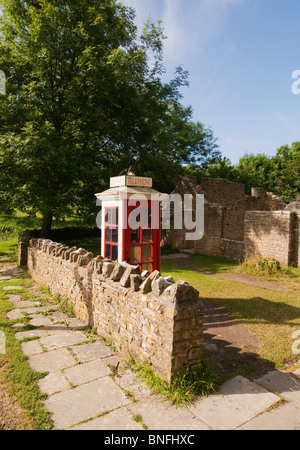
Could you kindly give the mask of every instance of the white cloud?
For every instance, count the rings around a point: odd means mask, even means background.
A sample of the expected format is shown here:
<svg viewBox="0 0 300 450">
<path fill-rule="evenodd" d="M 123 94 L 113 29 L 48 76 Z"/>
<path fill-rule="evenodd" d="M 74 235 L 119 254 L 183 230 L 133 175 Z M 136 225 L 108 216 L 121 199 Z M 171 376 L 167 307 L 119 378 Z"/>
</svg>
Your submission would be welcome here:
<svg viewBox="0 0 300 450">
<path fill-rule="evenodd" d="M 121 2 L 136 9 L 136 23 L 140 29 L 147 18 L 150 14 L 154 20 L 161 19 L 167 38 L 164 43 L 165 47 L 164 57 L 166 62 L 177 65 L 192 61 L 196 54 L 198 58 L 210 41 L 221 33 L 232 8 L 242 5 L 248 0 L 124 0 Z M 233 42 L 230 47 L 233 48 Z"/>
</svg>

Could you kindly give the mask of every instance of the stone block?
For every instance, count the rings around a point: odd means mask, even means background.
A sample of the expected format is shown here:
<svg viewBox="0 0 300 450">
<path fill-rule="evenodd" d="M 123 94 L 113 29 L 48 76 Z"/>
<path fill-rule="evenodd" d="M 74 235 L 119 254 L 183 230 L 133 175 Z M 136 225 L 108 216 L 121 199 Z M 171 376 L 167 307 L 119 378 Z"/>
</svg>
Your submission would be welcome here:
<svg viewBox="0 0 300 450">
<path fill-rule="evenodd" d="M 180 280 L 165 289 L 164 294 L 164 296 L 174 303 L 178 303 L 190 300 L 198 300 L 199 298 L 199 292 L 193 287 L 188 283 L 181 280 Z"/>
<path fill-rule="evenodd" d="M 151 274 L 150 273 L 148 270 L 146 270 L 142 272 L 141 275 L 146 278 L 147 277 Z"/>
<path fill-rule="evenodd" d="M 117 263 L 114 268 L 110 277 L 113 281 L 120 281 L 126 269 L 126 267 L 124 265 Z"/>
<path fill-rule="evenodd" d="M 129 288 L 130 286 L 131 281 L 130 280 L 131 275 L 138 274 L 140 274 L 140 270 L 139 266 L 134 266 L 128 265 L 124 272 L 120 281 L 121 286 L 124 287 Z"/>
<path fill-rule="evenodd" d="M 109 278 L 111 275 L 115 267 L 115 264 L 112 262 L 104 262 L 102 268 L 102 273 L 105 278 Z"/>
<path fill-rule="evenodd" d="M 80 266 L 85 266 L 89 264 L 93 259 L 93 253 L 89 252 L 79 257 L 78 264 Z"/>
<path fill-rule="evenodd" d="M 65 260 L 69 260 L 70 259 L 70 255 L 76 250 L 76 247 L 71 247 L 73 248 L 69 248 L 65 251 L 63 259 L 64 258 Z"/>
<path fill-rule="evenodd" d="M 166 276 L 168 277 L 164 277 L 164 281 L 165 280 L 170 283 L 172 284 L 176 282 L 175 281 L 173 277 L 171 276 Z"/>
<path fill-rule="evenodd" d="M 155 280 L 161 276 L 159 271 L 156 270 L 150 274 L 142 284 L 140 288 L 142 294 L 146 294 L 152 291 L 152 284 Z"/>
<path fill-rule="evenodd" d="M 152 291 L 154 295 L 154 296 L 158 297 L 159 296 L 163 293 L 166 288 L 172 285 L 172 283 L 167 281 L 165 278 L 161 277 L 160 277 L 153 281 L 151 288 L 152 286 Z"/>
<path fill-rule="evenodd" d="M 142 283 L 143 283 L 144 279 L 145 278 L 141 276 L 143 275 L 135 274 L 131 274 L 130 277 L 130 287 L 133 292 L 135 292 L 139 290 Z"/>
</svg>

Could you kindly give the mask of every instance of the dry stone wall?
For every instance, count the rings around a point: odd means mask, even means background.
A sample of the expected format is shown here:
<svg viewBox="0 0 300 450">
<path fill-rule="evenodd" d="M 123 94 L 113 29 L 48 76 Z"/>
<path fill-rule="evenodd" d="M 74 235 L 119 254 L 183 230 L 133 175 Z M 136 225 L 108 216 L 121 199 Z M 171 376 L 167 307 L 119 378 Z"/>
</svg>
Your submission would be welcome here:
<svg viewBox="0 0 300 450">
<path fill-rule="evenodd" d="M 57 294 L 70 300 L 73 304 L 75 315 L 92 327 L 96 328 L 99 335 L 113 342 L 118 349 L 127 355 L 131 354 L 140 361 L 146 361 L 152 365 L 154 371 L 169 382 L 178 374 L 184 372 L 186 368 L 198 365 L 202 354 L 204 308 L 197 290 L 184 281 L 175 282 L 172 277 L 162 277 L 158 270 L 152 273 L 144 272 L 140 274 L 139 267 L 116 263 L 98 256 L 94 259 L 93 254 L 82 249 L 72 248 L 52 241 L 35 238 L 30 240 L 28 250 L 28 268 L 32 276 L 39 284 L 49 288 L 53 295 Z"/>
</svg>

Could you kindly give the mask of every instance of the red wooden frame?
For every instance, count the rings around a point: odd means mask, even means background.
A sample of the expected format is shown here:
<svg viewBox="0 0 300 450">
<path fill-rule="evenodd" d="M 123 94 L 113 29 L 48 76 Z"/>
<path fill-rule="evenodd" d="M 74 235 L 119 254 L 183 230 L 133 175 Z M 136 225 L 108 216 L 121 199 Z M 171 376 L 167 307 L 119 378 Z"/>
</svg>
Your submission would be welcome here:
<svg viewBox="0 0 300 450">
<path fill-rule="evenodd" d="M 159 202 L 155 202 L 147 201 L 146 207 L 142 204 L 146 202 L 138 202 L 136 206 L 127 206 L 124 210 L 123 224 L 125 224 L 126 228 L 123 232 L 123 260 L 126 260 L 130 264 L 136 265 L 139 264 L 141 271 L 146 269 L 152 272 L 155 270 L 160 270 L 160 213 L 159 211 L 159 217 L 156 217 L 158 209 L 160 212 Z M 158 228 L 156 229 L 141 227 L 136 230 L 139 234 L 139 241 L 136 243 L 132 243 L 132 232 L 135 232 L 130 227 L 129 218 L 132 211 L 139 207 L 143 218 L 143 210 L 146 208 L 151 211 L 151 214 L 154 214 L 154 223 L 158 223 Z M 147 246 L 151 247 L 151 257 L 143 262 L 143 249 Z M 138 261 L 134 261 L 131 256 L 131 248 L 139 248 L 139 257 Z M 145 232 L 151 230 L 152 234 L 152 239 L 148 242 L 143 242 L 143 236 Z"/>
<path fill-rule="evenodd" d="M 118 260 L 119 248 L 119 206 L 111 206 L 105 207 L 104 216 L 104 257 L 109 259 Z M 116 230 L 116 235 L 117 237 L 116 242 L 113 242 L 113 234 L 112 230 Z M 113 258 L 113 248 L 116 248 L 117 253 L 116 258 Z M 107 253 L 107 246 L 111 247 L 110 248 L 109 255 Z M 108 228 L 110 231 L 110 238 L 108 241 Z M 114 215 L 113 210 L 117 213 Z M 109 221 L 107 219 L 110 214 Z"/>
</svg>

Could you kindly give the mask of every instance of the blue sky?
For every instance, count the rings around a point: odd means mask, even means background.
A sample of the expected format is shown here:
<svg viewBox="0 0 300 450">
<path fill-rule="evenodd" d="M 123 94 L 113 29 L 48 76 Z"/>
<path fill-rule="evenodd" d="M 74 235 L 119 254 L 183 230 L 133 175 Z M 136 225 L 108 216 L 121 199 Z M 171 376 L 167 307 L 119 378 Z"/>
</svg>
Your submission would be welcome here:
<svg viewBox="0 0 300 450">
<path fill-rule="evenodd" d="M 300 141 L 300 95 L 295 95 L 292 91 L 292 86 L 295 81 L 291 76 L 295 71 L 300 70 L 300 40 L 299 36 L 300 8 L 300 0 L 119 0 L 124 4 L 133 7 L 136 11 L 136 24 L 141 28 L 147 17 L 151 16 L 153 20 L 161 19 L 167 38 L 164 42 L 164 59 L 168 80 L 172 78 L 175 68 L 180 65 L 190 73 L 189 79 L 190 85 L 182 90 L 184 104 L 192 106 L 194 113 L 193 119 L 211 127 L 220 147 L 221 152 L 235 164 L 246 153 L 264 153 L 272 157 L 281 145 L 290 145 L 296 141 Z"/>
</svg>

